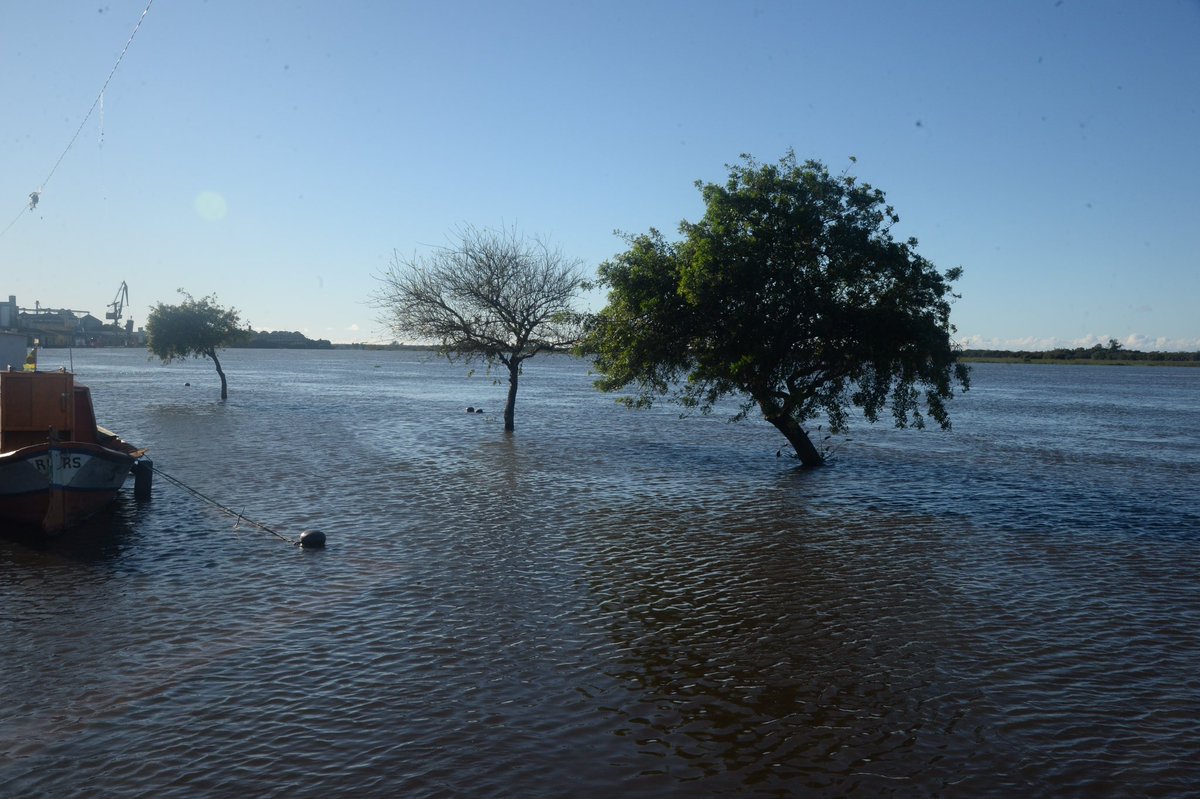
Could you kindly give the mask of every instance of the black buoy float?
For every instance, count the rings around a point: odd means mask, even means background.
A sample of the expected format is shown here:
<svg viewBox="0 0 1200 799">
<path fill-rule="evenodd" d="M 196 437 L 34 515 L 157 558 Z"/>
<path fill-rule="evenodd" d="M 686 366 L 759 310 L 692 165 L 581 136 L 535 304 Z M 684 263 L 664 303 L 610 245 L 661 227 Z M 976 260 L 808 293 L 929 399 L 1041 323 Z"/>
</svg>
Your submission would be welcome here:
<svg viewBox="0 0 1200 799">
<path fill-rule="evenodd" d="M 323 532 L 312 530 L 306 530 L 301 533 L 299 540 L 301 547 L 306 548 L 324 548 L 326 541 L 326 537 Z"/>
<path fill-rule="evenodd" d="M 136 500 L 148 500 L 151 496 L 151 490 L 153 479 L 153 460 L 143 458 L 136 461 L 133 465 L 131 470 L 134 475 L 135 480 L 134 485 L 134 495 Z"/>
</svg>

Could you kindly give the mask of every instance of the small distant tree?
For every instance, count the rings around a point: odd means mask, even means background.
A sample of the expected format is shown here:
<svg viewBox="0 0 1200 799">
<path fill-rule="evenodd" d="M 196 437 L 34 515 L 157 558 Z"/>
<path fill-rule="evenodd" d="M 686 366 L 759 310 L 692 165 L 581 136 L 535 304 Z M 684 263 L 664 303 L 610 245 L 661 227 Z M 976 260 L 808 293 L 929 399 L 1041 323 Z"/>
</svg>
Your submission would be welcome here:
<svg viewBox="0 0 1200 799">
<path fill-rule="evenodd" d="M 847 175 L 831 175 L 819 161 L 798 162 L 791 151 L 777 164 L 760 164 L 749 156 L 732 166 L 726 184 L 698 184 L 707 209 L 699 223 L 681 223 L 682 242 L 669 242 L 655 230 L 628 239 L 630 249 L 599 267 L 599 284 L 608 289 L 608 304 L 594 318 L 585 348 L 596 355 L 597 387 L 611 392 L 634 384 L 641 392 L 627 403 L 648 406 L 659 395 L 668 395 L 686 407 L 708 411 L 725 394 L 744 398 L 736 420 L 756 409 L 788 440 L 802 464 L 815 467 L 824 461 L 803 426 L 815 417 L 824 416 L 835 433 L 846 428 L 849 406 L 857 406 L 871 422 L 889 405 L 897 427 L 923 427 L 926 413 L 945 429 L 950 423 L 946 406 L 955 382 L 968 388 L 968 367 L 958 362 L 949 319 L 952 283 L 962 270 L 938 271 L 916 252 L 917 240 L 894 241 L 890 228 L 900 220 L 881 192 Z"/>
<path fill-rule="evenodd" d="M 238 310 L 232 308 L 226 309 L 217 304 L 215 294 L 197 300 L 181 288 L 178 292 L 186 299 L 178 305 L 156 304 L 151 310 L 146 323 L 147 349 L 165 363 L 191 357 L 206 357 L 213 361 L 221 382 L 221 400 L 227 400 L 227 380 L 217 355 L 217 350 L 234 344 L 250 333 L 241 326 Z"/>
<path fill-rule="evenodd" d="M 581 260 L 569 258 L 540 239 L 526 239 L 512 229 L 492 230 L 466 226 L 455 231 L 453 244 L 436 248 L 424 256 L 404 258 L 395 253 L 388 269 L 377 277 L 381 285 L 372 298 L 386 327 L 400 338 L 434 343 L 450 361 L 480 359 L 490 367 L 499 364 L 508 372 L 508 393 L 504 413 L 504 430 L 514 431 L 515 405 L 523 362 L 541 352 L 570 348 L 580 342 L 581 317 L 572 306 L 584 283 Z"/>
</svg>

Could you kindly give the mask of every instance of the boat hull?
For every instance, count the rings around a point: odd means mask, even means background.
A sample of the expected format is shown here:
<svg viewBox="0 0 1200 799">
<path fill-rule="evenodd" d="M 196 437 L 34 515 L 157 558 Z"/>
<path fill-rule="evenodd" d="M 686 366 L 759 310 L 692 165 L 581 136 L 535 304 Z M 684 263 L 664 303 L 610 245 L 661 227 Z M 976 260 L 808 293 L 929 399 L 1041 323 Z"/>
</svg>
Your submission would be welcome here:
<svg viewBox="0 0 1200 799">
<path fill-rule="evenodd" d="M 134 455 L 95 444 L 76 442 L 46 442 L 0 454 L 0 520 L 12 525 L 37 528 L 49 533 L 58 532 L 93 515 L 111 503 L 129 475 L 136 460 Z"/>
</svg>

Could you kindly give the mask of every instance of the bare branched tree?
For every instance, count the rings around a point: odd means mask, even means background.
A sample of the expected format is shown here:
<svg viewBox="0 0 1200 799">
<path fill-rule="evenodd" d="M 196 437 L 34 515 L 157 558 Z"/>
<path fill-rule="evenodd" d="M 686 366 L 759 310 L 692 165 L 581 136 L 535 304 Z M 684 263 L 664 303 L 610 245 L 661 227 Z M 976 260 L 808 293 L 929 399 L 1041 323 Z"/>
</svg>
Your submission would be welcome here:
<svg viewBox="0 0 1200 799">
<path fill-rule="evenodd" d="M 505 431 L 513 430 L 518 381 L 524 361 L 543 351 L 571 348 L 581 339 L 581 316 L 572 305 L 584 282 L 582 261 L 568 257 L 541 239 L 527 239 L 513 229 L 487 229 L 465 226 L 453 232 L 454 244 L 435 248 L 428 255 L 403 258 L 396 252 L 387 270 L 377 277 L 381 285 L 372 298 L 381 312 L 381 320 L 398 338 L 435 344 L 451 361 L 481 359 L 490 367 L 499 364 L 508 370 L 509 388 L 504 414 Z"/>
</svg>

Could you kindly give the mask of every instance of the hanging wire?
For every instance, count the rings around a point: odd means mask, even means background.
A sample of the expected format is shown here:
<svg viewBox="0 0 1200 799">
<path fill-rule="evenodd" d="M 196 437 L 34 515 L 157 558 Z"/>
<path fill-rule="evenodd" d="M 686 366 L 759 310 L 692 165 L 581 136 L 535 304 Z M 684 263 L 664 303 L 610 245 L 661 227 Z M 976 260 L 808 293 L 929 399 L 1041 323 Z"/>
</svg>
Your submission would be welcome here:
<svg viewBox="0 0 1200 799">
<path fill-rule="evenodd" d="M 0 230 L 0 237 L 7 233 L 9 229 L 11 229 L 21 217 L 27 209 L 23 206 L 3 230 Z M 32 207 L 37 204 L 31 202 L 31 207 L 27 210 L 32 210 Z M 40 194 L 40 192 L 35 192 L 35 194 Z"/>
<path fill-rule="evenodd" d="M 58 168 L 81 134 L 88 120 L 102 102 L 104 93 L 129 49 L 154 1 L 149 0 L 121 52 L 88 111 L 61 154 L 37 190 L 30 193 L 30 200 L 27 207 L 30 212 L 34 210 L 46 185 L 54 175 Z M 22 207 L 13 219 L 0 233 L 1 238 L 12 228 L 25 212 L 26 207 Z"/>
</svg>

